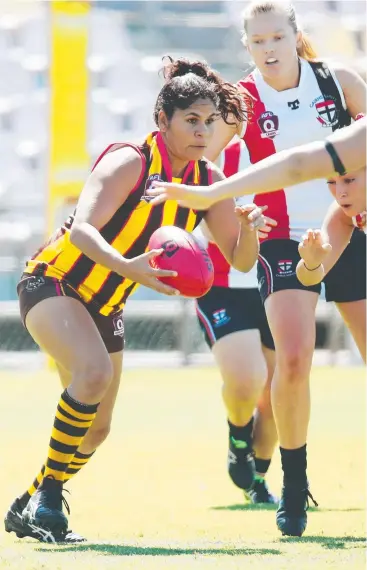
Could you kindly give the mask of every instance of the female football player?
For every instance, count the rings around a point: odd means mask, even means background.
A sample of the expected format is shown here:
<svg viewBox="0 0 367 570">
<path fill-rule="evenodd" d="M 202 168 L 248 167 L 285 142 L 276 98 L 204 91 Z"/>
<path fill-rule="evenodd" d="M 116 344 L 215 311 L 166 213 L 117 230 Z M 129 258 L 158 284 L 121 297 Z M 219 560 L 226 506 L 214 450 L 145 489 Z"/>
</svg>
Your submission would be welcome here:
<svg viewBox="0 0 367 570">
<path fill-rule="evenodd" d="M 213 133 L 215 120 L 220 116 L 227 122 L 232 116 L 240 123 L 245 117 L 243 102 L 236 88 L 225 82 L 204 63 L 179 59 L 170 65 L 166 82 L 158 96 L 154 111 L 158 131 L 149 134 L 141 144 L 124 143 L 110 145 L 98 159 L 82 191 L 74 214 L 27 263 L 18 290 L 21 317 L 26 328 L 37 343 L 56 363 L 64 390 L 58 403 L 45 464 L 30 489 L 13 503 L 5 519 L 6 530 L 52 542 L 64 539 L 67 531 L 67 519 L 62 509 L 62 484 L 85 465 L 95 450 L 107 436 L 120 380 L 124 341 L 123 308 L 127 299 L 140 283 L 168 295 L 178 294 L 176 290 L 160 282 L 158 278 L 175 273 L 152 268 L 150 261 L 163 250 L 147 252 L 149 238 L 156 228 L 172 224 L 191 232 L 203 218 L 227 260 L 241 271 L 248 271 L 254 265 L 258 252 L 258 239 L 253 227 L 263 225 L 262 207 L 234 208 L 233 201 L 225 201 L 202 212 L 180 207 L 174 201 L 154 207 L 146 193 L 152 181 L 178 179 L 183 182 L 207 185 L 224 177 L 219 170 L 203 158 Z"/>
<path fill-rule="evenodd" d="M 276 349 L 276 367 L 272 385 L 272 403 L 278 433 L 284 478 L 282 495 L 276 517 L 279 530 L 286 535 L 302 535 L 307 525 L 308 486 L 307 475 L 306 443 L 310 411 L 309 376 L 315 342 L 315 310 L 321 285 L 305 288 L 296 277 L 296 266 L 299 260 L 298 244 L 306 230 L 311 227 L 320 227 L 325 212 L 331 203 L 322 180 L 313 180 L 285 192 L 283 186 L 275 193 L 255 196 L 255 204 L 268 203 L 268 214 L 278 222 L 277 228 L 261 243 L 258 268 L 259 286 Z M 246 142 L 251 163 L 256 163 L 271 155 L 299 145 L 327 138 L 337 129 L 347 126 L 358 113 L 366 111 L 366 85 L 355 72 L 343 66 L 333 66 L 316 59 L 316 53 L 298 25 L 295 11 L 291 4 L 258 0 L 247 6 L 244 17 L 244 42 L 255 64 L 255 70 L 237 84 L 246 96 L 252 97 L 251 116 L 246 124 L 228 125 L 219 120 L 211 146 L 205 153 L 212 160 L 236 133 Z M 347 295 L 342 297 L 342 302 L 350 304 L 365 299 L 365 293 L 355 279 L 350 279 Z M 329 300 L 339 301 L 338 279 L 334 274 L 330 289 Z M 353 266 L 359 263 L 358 244 L 353 244 L 349 251 Z M 256 186 L 247 186 L 247 193 L 256 193 Z"/>
</svg>

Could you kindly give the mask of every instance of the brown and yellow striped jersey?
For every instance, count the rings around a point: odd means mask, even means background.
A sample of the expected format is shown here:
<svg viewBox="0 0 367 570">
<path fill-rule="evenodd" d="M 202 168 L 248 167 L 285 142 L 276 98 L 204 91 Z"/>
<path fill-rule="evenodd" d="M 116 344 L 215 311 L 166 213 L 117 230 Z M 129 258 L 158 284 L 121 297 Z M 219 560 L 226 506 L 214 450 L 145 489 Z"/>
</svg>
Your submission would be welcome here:
<svg viewBox="0 0 367 570">
<path fill-rule="evenodd" d="M 152 132 L 142 144 L 137 146 L 129 143 L 119 143 L 111 145 L 104 151 L 95 163 L 94 168 L 105 154 L 126 146 L 134 147 L 141 156 L 144 165 L 140 178 L 124 203 L 100 231 L 105 240 L 128 259 L 138 256 L 146 251 L 149 239 L 153 232 L 161 226 L 174 225 L 191 232 L 200 222 L 205 212 L 199 212 L 179 206 L 175 201 L 169 201 L 152 207 L 150 197 L 145 194 L 153 180 L 172 181 L 172 172 L 166 148 L 159 132 Z M 90 303 L 103 315 L 110 315 L 121 310 L 130 294 L 137 288 L 138 284 L 94 262 L 70 242 L 70 232 L 75 215 L 71 215 L 65 223 L 35 255 L 26 264 L 25 273 L 54 277 L 65 281 L 73 287 L 86 303 Z M 182 178 L 183 183 L 195 185 L 211 185 L 211 173 L 210 164 L 204 159 L 197 161 L 191 161 L 187 166 Z"/>
</svg>

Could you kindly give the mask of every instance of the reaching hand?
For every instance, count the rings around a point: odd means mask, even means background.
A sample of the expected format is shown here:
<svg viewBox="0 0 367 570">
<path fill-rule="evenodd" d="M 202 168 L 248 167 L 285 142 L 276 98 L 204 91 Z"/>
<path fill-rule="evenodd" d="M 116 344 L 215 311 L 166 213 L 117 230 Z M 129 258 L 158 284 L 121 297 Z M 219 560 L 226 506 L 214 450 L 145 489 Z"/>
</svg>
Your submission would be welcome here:
<svg viewBox="0 0 367 570">
<path fill-rule="evenodd" d="M 174 200 L 178 202 L 180 206 L 200 210 L 206 210 L 218 200 L 214 198 L 214 193 L 209 187 L 197 186 L 191 186 L 157 181 L 153 183 L 153 187 L 147 190 L 148 195 L 155 198 L 151 201 L 152 205 L 157 205 L 168 200 Z"/>
<path fill-rule="evenodd" d="M 332 250 L 332 246 L 328 243 L 324 241 L 320 230 L 316 230 L 308 229 L 299 245 L 298 250 L 302 259 L 307 269 L 311 270 L 315 269 L 322 264 L 325 258 L 330 252 Z"/>
<path fill-rule="evenodd" d="M 164 249 L 155 249 L 140 255 L 131 259 L 125 260 L 123 276 L 129 279 L 166 295 L 180 295 L 179 291 L 161 282 L 158 278 L 161 277 L 177 277 L 177 271 L 165 270 L 154 267 L 154 259 L 163 253 Z"/>
<path fill-rule="evenodd" d="M 277 223 L 274 219 L 264 216 L 263 213 L 267 208 L 268 206 L 257 207 L 254 203 L 242 206 L 235 206 L 235 212 L 242 226 L 250 231 L 257 230 L 260 238 L 264 239 L 268 237 L 268 233 L 271 231 L 272 227 L 276 227 Z"/>
</svg>

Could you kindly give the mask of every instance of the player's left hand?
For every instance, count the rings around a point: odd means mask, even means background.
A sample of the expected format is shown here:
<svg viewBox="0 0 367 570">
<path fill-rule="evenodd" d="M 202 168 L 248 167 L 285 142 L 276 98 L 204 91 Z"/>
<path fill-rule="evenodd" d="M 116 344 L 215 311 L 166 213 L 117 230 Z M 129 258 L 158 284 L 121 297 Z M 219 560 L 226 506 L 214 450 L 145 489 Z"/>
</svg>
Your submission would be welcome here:
<svg viewBox="0 0 367 570">
<path fill-rule="evenodd" d="M 260 238 L 264 239 L 268 237 L 268 234 L 273 227 L 277 226 L 277 222 L 273 219 L 263 215 L 268 206 L 263 206 L 259 207 L 254 204 L 250 204 L 242 206 L 235 206 L 235 212 L 242 226 L 243 227 L 250 231 L 257 231 Z"/>
<path fill-rule="evenodd" d="M 324 241 L 320 230 L 316 230 L 308 229 L 305 235 L 303 235 L 302 240 L 299 244 L 298 251 L 306 266 L 309 270 L 313 270 L 323 263 L 325 257 L 329 254 L 333 247 L 328 243 Z"/>
</svg>

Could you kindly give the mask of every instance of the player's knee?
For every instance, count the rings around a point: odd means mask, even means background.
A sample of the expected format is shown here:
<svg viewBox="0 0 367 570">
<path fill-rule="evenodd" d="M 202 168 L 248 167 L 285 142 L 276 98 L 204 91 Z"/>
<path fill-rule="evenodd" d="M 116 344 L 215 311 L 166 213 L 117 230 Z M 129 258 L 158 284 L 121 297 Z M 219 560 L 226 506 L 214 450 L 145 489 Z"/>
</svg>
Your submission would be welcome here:
<svg viewBox="0 0 367 570">
<path fill-rule="evenodd" d="M 279 372 L 279 376 L 289 382 L 296 382 L 301 380 L 309 374 L 309 363 L 311 359 L 312 353 L 307 354 L 307 349 L 301 347 L 297 347 L 290 351 L 282 354 L 278 360 Z"/>
<path fill-rule="evenodd" d="M 240 402 L 245 402 L 254 400 L 257 401 L 265 385 L 266 379 L 266 370 L 262 371 L 260 368 L 252 371 L 247 371 L 246 374 L 227 377 L 224 382 L 223 389 L 231 398 Z"/>
<path fill-rule="evenodd" d="M 85 389 L 90 396 L 102 394 L 107 390 L 113 376 L 113 367 L 108 357 L 105 359 L 100 359 L 97 361 L 92 360 L 83 367 L 77 374 L 79 381 L 83 383 Z"/>
</svg>

